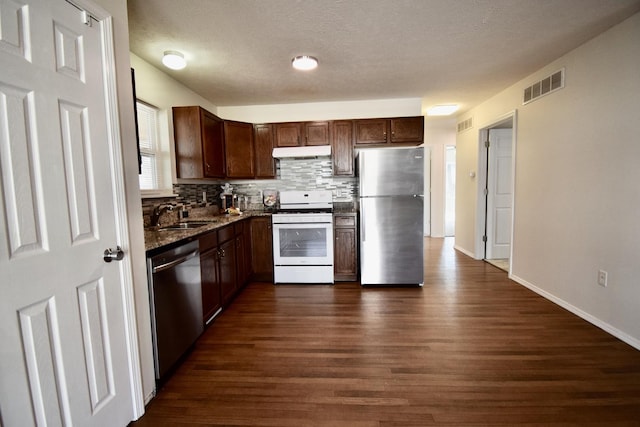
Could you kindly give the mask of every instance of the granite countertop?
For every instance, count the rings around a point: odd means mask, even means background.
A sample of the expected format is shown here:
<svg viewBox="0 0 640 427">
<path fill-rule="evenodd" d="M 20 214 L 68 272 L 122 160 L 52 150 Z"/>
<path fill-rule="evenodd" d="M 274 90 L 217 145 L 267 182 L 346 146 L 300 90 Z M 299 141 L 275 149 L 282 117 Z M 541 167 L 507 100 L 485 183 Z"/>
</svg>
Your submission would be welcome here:
<svg viewBox="0 0 640 427">
<path fill-rule="evenodd" d="M 197 238 L 201 235 L 245 219 L 258 216 L 270 216 L 271 212 L 255 211 L 248 211 L 238 215 L 231 215 L 223 214 L 219 215 L 201 216 L 186 219 L 182 222 L 207 222 L 208 224 L 195 228 L 180 230 L 162 230 L 157 227 L 149 227 L 144 230 L 145 249 L 148 256 L 157 249 L 165 247 L 167 249 L 175 243 L 183 241 L 191 241 Z"/>
<path fill-rule="evenodd" d="M 197 213 L 182 221 L 183 222 L 207 222 L 208 224 L 194 228 L 179 230 L 161 230 L 157 227 L 147 227 L 144 231 L 145 249 L 149 257 L 162 249 L 168 249 L 178 243 L 191 241 L 207 233 L 238 221 L 258 216 L 271 216 L 273 212 L 258 210 L 245 211 L 240 215 L 214 214 L 206 210 L 202 210 L 203 213 Z M 358 212 L 356 203 L 334 203 L 334 214 L 345 214 Z M 163 224 L 164 227 L 172 224 Z"/>
</svg>

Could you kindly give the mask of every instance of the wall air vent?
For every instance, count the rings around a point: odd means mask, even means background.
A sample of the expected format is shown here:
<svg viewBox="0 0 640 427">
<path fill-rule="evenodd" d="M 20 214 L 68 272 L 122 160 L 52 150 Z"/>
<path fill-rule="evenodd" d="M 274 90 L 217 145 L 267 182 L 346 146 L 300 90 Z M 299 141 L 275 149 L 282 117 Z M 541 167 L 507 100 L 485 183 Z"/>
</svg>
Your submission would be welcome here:
<svg viewBox="0 0 640 427">
<path fill-rule="evenodd" d="M 471 117 L 457 124 L 457 132 L 460 133 L 469 129 L 473 127 L 473 118 Z"/>
<path fill-rule="evenodd" d="M 523 104 L 527 104 L 541 97 L 564 87 L 564 69 L 562 69 L 524 89 Z"/>
</svg>

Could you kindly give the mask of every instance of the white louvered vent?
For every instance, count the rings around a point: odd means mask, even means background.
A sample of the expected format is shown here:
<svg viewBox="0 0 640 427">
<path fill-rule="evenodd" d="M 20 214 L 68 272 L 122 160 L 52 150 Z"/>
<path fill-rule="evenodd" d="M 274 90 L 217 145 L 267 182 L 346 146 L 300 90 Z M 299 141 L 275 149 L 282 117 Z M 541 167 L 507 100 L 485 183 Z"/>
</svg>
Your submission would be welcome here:
<svg viewBox="0 0 640 427">
<path fill-rule="evenodd" d="M 457 124 L 457 132 L 459 133 L 467 130 L 473 127 L 473 118 L 471 117 Z"/>
<path fill-rule="evenodd" d="M 562 69 L 524 89 L 523 104 L 527 104 L 541 97 L 564 87 L 564 69 Z"/>
</svg>

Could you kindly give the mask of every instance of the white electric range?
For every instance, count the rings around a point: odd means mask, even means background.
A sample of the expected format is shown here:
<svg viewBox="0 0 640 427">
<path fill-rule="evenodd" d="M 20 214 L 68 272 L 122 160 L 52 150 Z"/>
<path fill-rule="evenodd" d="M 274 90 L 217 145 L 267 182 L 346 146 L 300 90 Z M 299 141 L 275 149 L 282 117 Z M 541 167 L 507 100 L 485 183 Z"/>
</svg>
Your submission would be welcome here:
<svg viewBox="0 0 640 427">
<path fill-rule="evenodd" d="M 274 284 L 294 283 L 299 284 L 334 284 L 333 261 L 333 212 L 332 191 L 317 190 L 315 191 L 280 191 L 279 206 L 278 212 L 272 215 L 273 232 L 274 276 Z"/>
</svg>

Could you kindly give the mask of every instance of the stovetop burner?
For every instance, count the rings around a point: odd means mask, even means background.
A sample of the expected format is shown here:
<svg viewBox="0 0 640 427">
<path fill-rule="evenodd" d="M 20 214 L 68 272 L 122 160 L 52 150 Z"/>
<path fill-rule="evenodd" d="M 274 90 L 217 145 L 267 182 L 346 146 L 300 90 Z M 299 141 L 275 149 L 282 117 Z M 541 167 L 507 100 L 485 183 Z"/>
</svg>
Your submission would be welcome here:
<svg viewBox="0 0 640 427">
<path fill-rule="evenodd" d="M 331 213 L 333 209 L 332 192 L 329 190 L 315 190 L 313 191 L 284 191 L 280 192 L 280 201 L 277 212 L 281 214 L 318 213 Z"/>
</svg>

